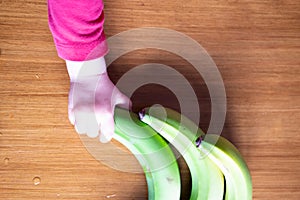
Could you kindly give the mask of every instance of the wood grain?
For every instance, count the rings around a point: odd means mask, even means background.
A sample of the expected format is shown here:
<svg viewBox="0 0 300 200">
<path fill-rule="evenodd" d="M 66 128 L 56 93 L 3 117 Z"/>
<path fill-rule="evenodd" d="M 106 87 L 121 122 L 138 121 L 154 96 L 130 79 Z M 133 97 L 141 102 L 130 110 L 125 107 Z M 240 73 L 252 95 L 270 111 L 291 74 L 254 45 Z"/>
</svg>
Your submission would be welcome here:
<svg viewBox="0 0 300 200">
<path fill-rule="evenodd" d="M 238 147 L 248 163 L 253 179 L 254 199 L 300 199 L 300 193 L 300 86 L 300 2 L 291 0 L 280 1 L 270 0 L 208 0 L 192 0 L 187 3 L 183 1 L 134 0 L 128 1 L 105 1 L 105 13 L 106 17 L 105 30 L 108 37 L 131 28 L 150 26 L 170 28 L 183 33 L 198 41 L 211 55 L 218 67 L 223 78 L 227 95 L 227 110 L 226 123 L 222 134 L 229 139 Z M 68 75 L 63 61 L 57 57 L 51 34 L 47 22 L 47 8 L 45 0 L 2 0 L 0 8 L 0 171 L 0 199 L 140 199 L 147 199 L 147 189 L 144 175 L 121 172 L 113 169 L 94 159 L 86 150 L 67 118 Z M 199 99 L 201 114 L 200 126 L 207 131 L 210 115 L 210 99 L 205 84 L 200 76 L 195 75 L 192 67 L 181 58 L 170 53 L 151 50 L 142 50 L 127 54 L 113 63 L 108 70 L 114 83 L 128 70 L 139 64 L 154 62 L 167 64 L 177 70 L 186 77 L 196 92 Z M 167 89 L 153 84 L 138 89 L 132 97 L 135 111 L 145 106 L 158 103 L 179 109 L 175 96 Z M 187 169 L 181 159 L 182 174 L 184 178 L 184 190 L 183 199 L 188 199 L 189 178 Z M 35 186 L 33 178 L 40 177 L 40 183 Z"/>
</svg>

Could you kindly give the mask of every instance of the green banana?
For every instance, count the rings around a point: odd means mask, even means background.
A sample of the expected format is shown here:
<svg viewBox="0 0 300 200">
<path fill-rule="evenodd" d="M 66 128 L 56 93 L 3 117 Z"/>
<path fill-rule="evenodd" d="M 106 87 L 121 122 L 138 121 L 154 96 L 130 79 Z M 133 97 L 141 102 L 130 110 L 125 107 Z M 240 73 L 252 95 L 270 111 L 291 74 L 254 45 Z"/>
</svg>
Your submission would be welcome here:
<svg viewBox="0 0 300 200">
<path fill-rule="evenodd" d="M 171 149 L 165 141 L 165 140 L 150 127 L 138 119 L 137 115 L 121 108 L 115 108 L 115 131 L 114 138 L 129 149 L 135 156 L 141 165 L 145 173 L 148 189 L 148 200 L 161 200 L 170 199 L 175 200 L 180 199 L 180 175 L 176 159 Z"/>
<path fill-rule="evenodd" d="M 225 177 L 226 183 L 226 187 L 225 200 L 237 200 L 241 199 L 246 200 L 252 200 L 252 182 L 250 173 L 248 168 L 244 160 L 239 152 L 232 143 L 223 137 L 216 135 L 211 134 L 207 134 L 204 138 L 199 146 L 199 150 L 205 154 L 220 168 L 223 173 Z"/>
<path fill-rule="evenodd" d="M 198 127 L 193 124 L 185 117 L 170 109 L 166 109 L 168 118 L 162 119 L 163 116 L 159 112 L 152 112 L 149 115 L 149 109 L 146 109 L 139 113 L 141 120 L 150 126 L 159 133 L 176 148 L 176 149 L 184 158 L 190 170 L 192 181 L 192 189 L 190 199 L 193 200 L 219 200 L 223 199 L 224 189 L 224 179 L 223 175 L 219 169 L 210 159 L 206 157 L 201 155 L 201 153 L 194 144 L 194 142 L 199 136 L 203 135 L 203 132 L 198 130 Z M 178 123 L 179 118 L 183 118 L 181 120 L 186 123 Z M 169 116 L 173 116 L 175 118 L 170 118 Z M 151 110 L 155 109 L 155 107 Z"/>
<path fill-rule="evenodd" d="M 149 108 L 140 112 L 140 119 L 149 125 L 174 145 L 181 154 L 184 147 L 182 147 L 183 143 L 187 145 L 185 148 L 187 152 L 183 155 L 186 160 L 185 154 L 190 154 L 191 146 L 198 147 L 198 155 L 201 155 L 201 161 L 211 165 L 213 161 L 212 167 L 202 168 L 198 168 L 198 170 L 203 170 L 208 173 L 204 173 L 204 177 L 197 177 L 193 164 L 194 163 L 186 163 L 189 165 L 192 177 L 192 187 L 191 200 L 198 199 L 222 199 L 219 192 L 223 190 L 211 184 L 210 180 L 216 180 L 211 182 L 219 183 L 220 179 L 218 174 L 219 172 L 213 167 L 217 166 L 219 170 L 221 170 L 225 177 L 225 182 L 226 186 L 225 197 L 226 200 L 248 200 L 252 199 L 252 183 L 249 170 L 244 160 L 236 148 L 226 139 L 220 136 L 210 134 L 204 135 L 202 131 L 198 129 L 196 125 L 191 121 L 189 119 L 170 109 L 165 109 L 167 112 L 167 118 L 163 119 L 159 114 L 157 115 L 154 108 L 154 113 L 151 107 L 151 112 L 149 112 Z M 198 186 L 193 179 L 194 175 L 196 180 L 202 182 L 207 181 L 206 186 L 206 197 L 199 197 L 195 191 Z M 197 153 L 191 152 L 191 157 L 197 155 Z M 191 141 L 186 141 L 188 137 Z M 211 161 L 210 162 L 206 160 L 207 158 Z M 203 185 L 199 185 L 199 187 L 203 187 Z M 181 121 L 179 122 L 180 117 Z"/>
</svg>

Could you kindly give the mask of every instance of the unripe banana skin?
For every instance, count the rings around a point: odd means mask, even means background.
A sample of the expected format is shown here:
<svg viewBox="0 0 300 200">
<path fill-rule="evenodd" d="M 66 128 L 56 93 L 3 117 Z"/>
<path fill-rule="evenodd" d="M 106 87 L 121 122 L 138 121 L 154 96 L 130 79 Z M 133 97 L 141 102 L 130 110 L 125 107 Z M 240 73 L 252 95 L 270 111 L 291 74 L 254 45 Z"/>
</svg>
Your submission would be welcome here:
<svg viewBox="0 0 300 200">
<path fill-rule="evenodd" d="M 141 165 L 145 173 L 148 189 L 148 200 L 176 200 L 180 199 L 180 194 L 181 186 L 179 169 L 174 154 L 171 149 L 163 138 L 150 127 L 139 120 L 137 115 L 121 108 L 116 108 L 115 113 L 115 131 L 114 138 L 129 149 L 135 156 Z"/>
<path fill-rule="evenodd" d="M 183 156 L 189 166 L 192 178 L 192 191 L 190 199 L 193 200 L 200 200 L 223 199 L 223 195 L 226 200 L 252 200 L 252 182 L 249 170 L 244 160 L 239 152 L 234 146 L 234 145 L 221 136 L 211 134 L 207 134 L 204 136 L 203 132 L 189 119 L 170 109 L 165 108 L 168 118 L 164 119 L 151 108 L 151 112 L 150 113 L 148 108 L 140 112 L 140 119 L 159 133 L 175 147 Z M 224 179 L 220 179 L 225 176 L 226 191 L 224 191 Z M 199 158 L 197 163 L 194 162 L 197 155 Z M 200 139 L 198 145 L 196 142 L 197 138 Z M 202 174 L 197 173 L 197 170 L 202 172 Z M 191 150 L 197 147 L 197 151 Z M 201 163 L 206 163 L 206 166 Z M 196 191 L 198 187 L 198 192 Z"/>
<path fill-rule="evenodd" d="M 252 182 L 249 170 L 244 160 L 239 152 L 232 143 L 220 136 L 209 134 L 204 134 L 192 121 L 173 110 L 166 108 L 167 114 L 167 118 L 165 119 L 146 109 L 139 113 L 141 122 L 136 114 L 120 108 L 116 108 L 115 113 L 115 133 L 114 138 L 128 148 L 135 156 L 141 165 L 145 173 L 148 189 L 148 200 L 176 200 L 180 199 L 180 176 L 176 158 L 174 154 L 166 140 L 173 145 L 184 158 L 191 172 L 192 184 L 192 188 L 190 200 L 222 200 L 223 198 L 227 200 L 252 200 Z"/>
<path fill-rule="evenodd" d="M 203 132 L 198 130 L 198 127 L 194 125 L 191 121 L 186 118 L 173 110 L 167 109 L 167 118 L 162 120 L 162 116 L 152 108 L 151 114 L 149 113 L 149 109 L 146 109 L 141 112 L 140 117 L 141 120 L 150 126 L 155 130 L 174 146 L 184 158 L 189 168 L 191 174 L 192 184 L 192 189 L 190 199 L 193 200 L 222 200 L 224 193 L 224 176 L 216 165 L 207 157 L 201 155 L 201 153 L 195 144 L 195 140 L 200 136 L 204 134 Z M 186 123 L 179 123 L 178 120 L 184 121 Z"/>
<path fill-rule="evenodd" d="M 248 200 L 252 200 L 252 181 L 251 177 L 250 172 L 244 160 L 239 152 L 233 144 L 223 137 L 211 134 L 207 134 L 202 142 L 200 146 L 199 145 L 199 150 L 206 154 L 221 170 L 225 177 L 226 183 L 226 187 L 225 200 L 236 200 L 241 199 Z"/>
</svg>

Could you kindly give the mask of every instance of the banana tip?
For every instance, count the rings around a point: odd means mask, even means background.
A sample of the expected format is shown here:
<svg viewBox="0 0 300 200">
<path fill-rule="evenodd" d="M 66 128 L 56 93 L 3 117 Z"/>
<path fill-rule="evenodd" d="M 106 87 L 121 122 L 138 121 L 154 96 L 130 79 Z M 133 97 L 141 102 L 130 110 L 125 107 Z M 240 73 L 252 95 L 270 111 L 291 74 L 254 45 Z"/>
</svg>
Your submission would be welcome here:
<svg viewBox="0 0 300 200">
<path fill-rule="evenodd" d="M 145 109 L 141 109 L 143 110 L 139 111 L 138 116 L 139 114 L 139 118 L 141 121 L 144 117 L 146 112 Z"/>
<path fill-rule="evenodd" d="M 202 141 L 202 137 L 201 136 L 197 138 L 195 142 L 196 147 L 198 148 L 200 145 Z"/>
</svg>

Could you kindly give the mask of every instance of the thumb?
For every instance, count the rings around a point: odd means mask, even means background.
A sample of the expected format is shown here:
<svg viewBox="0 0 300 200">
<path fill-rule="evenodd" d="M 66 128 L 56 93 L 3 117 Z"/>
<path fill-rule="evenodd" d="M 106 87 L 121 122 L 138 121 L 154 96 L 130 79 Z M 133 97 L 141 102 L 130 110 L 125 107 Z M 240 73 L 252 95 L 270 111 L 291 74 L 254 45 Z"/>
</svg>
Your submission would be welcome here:
<svg viewBox="0 0 300 200">
<path fill-rule="evenodd" d="M 100 131 L 101 131 L 99 139 L 100 139 L 100 142 L 105 143 L 109 142 L 112 138 L 114 134 L 114 117 L 112 113 L 108 114 L 106 114 L 106 115 L 102 117 L 100 126 L 101 124 Z"/>
<path fill-rule="evenodd" d="M 130 99 L 125 95 L 123 93 L 119 93 L 116 98 L 115 101 L 115 105 L 119 106 L 119 107 L 129 110 L 133 109 L 132 108 L 132 103 Z"/>
</svg>

